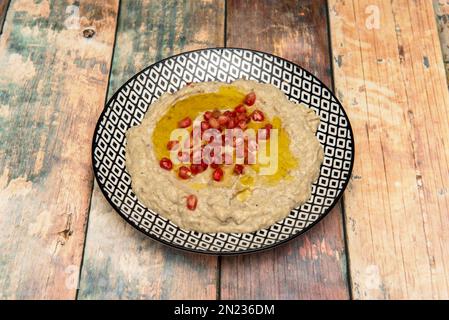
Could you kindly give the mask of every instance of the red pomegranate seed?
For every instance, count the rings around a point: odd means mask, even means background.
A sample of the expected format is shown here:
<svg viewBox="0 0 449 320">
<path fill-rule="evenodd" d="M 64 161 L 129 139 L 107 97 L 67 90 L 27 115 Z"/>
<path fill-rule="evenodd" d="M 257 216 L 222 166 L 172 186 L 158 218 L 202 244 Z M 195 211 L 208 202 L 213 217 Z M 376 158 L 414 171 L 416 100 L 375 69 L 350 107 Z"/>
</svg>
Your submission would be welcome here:
<svg viewBox="0 0 449 320">
<path fill-rule="evenodd" d="M 217 109 L 216 109 L 212 111 L 212 117 L 216 119 L 218 119 L 221 114 L 221 113 L 222 112 Z"/>
<path fill-rule="evenodd" d="M 178 127 L 182 128 L 186 128 L 190 126 L 192 124 L 192 120 L 188 117 L 187 117 L 183 119 L 178 122 Z"/>
<path fill-rule="evenodd" d="M 231 119 L 236 117 L 237 113 L 236 111 L 228 111 L 230 110 L 226 111 L 225 110 L 224 115 L 230 118 Z"/>
<path fill-rule="evenodd" d="M 254 105 L 254 104 L 256 100 L 256 96 L 254 92 L 249 92 L 251 93 L 247 94 L 244 101 L 246 105 L 250 106 Z"/>
<path fill-rule="evenodd" d="M 262 111 L 258 110 L 256 110 L 252 113 L 251 118 L 252 116 L 252 120 L 259 122 L 263 121 L 265 118 L 265 117 Z"/>
<path fill-rule="evenodd" d="M 245 130 L 247 127 L 247 122 L 244 120 L 240 120 L 238 123 L 238 127 L 239 127 L 243 130 Z"/>
<path fill-rule="evenodd" d="M 212 169 L 216 169 L 220 167 L 220 165 L 215 163 L 211 163 L 210 165 Z"/>
<path fill-rule="evenodd" d="M 191 164 L 190 169 L 191 173 L 194 175 L 196 175 L 204 171 L 202 166 L 200 165 L 202 164 Z"/>
<path fill-rule="evenodd" d="M 165 157 L 160 160 L 160 167 L 166 170 L 170 171 L 173 167 L 172 161 L 169 159 Z"/>
<path fill-rule="evenodd" d="M 210 128 L 210 124 L 206 121 L 201 121 L 201 130 L 204 131 Z"/>
<path fill-rule="evenodd" d="M 202 167 L 202 168 L 203 173 L 206 169 L 207 171 L 208 166 L 209 165 L 204 162 L 201 162 L 200 166 Z"/>
<path fill-rule="evenodd" d="M 212 112 L 208 111 L 206 111 L 203 116 L 205 118 L 203 119 L 207 121 L 210 120 L 212 117 Z"/>
<path fill-rule="evenodd" d="M 190 195 L 185 199 L 187 200 L 186 203 L 188 209 L 194 211 L 196 209 L 198 201 L 197 197 L 194 195 Z"/>
<path fill-rule="evenodd" d="M 213 118 L 212 117 L 209 121 L 210 128 L 211 127 L 215 129 L 219 128 L 220 125 L 217 119 Z"/>
<path fill-rule="evenodd" d="M 178 176 L 182 179 L 186 179 L 190 178 L 192 174 L 190 169 L 189 168 L 185 166 L 181 166 L 178 171 Z"/>
<path fill-rule="evenodd" d="M 247 122 L 248 116 L 245 114 L 238 114 L 236 117 L 237 121 L 241 121 L 242 120 L 246 122 Z"/>
<path fill-rule="evenodd" d="M 232 117 L 228 122 L 226 126 L 227 129 L 234 129 L 236 125 L 235 121 Z"/>
<path fill-rule="evenodd" d="M 218 168 L 214 170 L 213 175 L 213 179 L 216 181 L 221 181 L 223 177 L 224 173 L 222 169 L 220 168 Z"/>
<path fill-rule="evenodd" d="M 238 176 L 239 175 L 243 174 L 244 170 L 244 166 L 240 164 L 236 164 L 234 168 L 234 174 L 235 172 Z"/>
<path fill-rule="evenodd" d="M 179 141 L 173 140 L 169 141 L 167 144 L 167 148 L 168 150 L 172 150 L 178 148 L 179 144 Z"/>
<path fill-rule="evenodd" d="M 238 106 L 234 108 L 236 109 L 234 109 L 236 113 L 246 113 L 246 107 L 243 105 L 238 105 Z"/>
<path fill-rule="evenodd" d="M 220 115 L 218 118 L 218 123 L 221 125 L 226 125 L 228 123 L 229 119 L 229 117 L 225 115 Z"/>
</svg>

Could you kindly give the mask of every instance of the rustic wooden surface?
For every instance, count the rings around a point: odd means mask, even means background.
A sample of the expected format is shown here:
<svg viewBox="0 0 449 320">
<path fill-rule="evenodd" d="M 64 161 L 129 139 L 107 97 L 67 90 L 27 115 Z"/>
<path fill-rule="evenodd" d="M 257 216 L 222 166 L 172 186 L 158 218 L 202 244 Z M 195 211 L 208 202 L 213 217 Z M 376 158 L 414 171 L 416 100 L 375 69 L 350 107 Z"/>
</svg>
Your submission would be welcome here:
<svg viewBox="0 0 449 320">
<path fill-rule="evenodd" d="M 375 0 L 346 1 L 330 0 L 329 4 L 334 64 L 335 88 L 341 101 L 347 110 L 354 130 L 356 150 L 354 171 L 351 182 L 345 194 L 345 207 L 351 279 L 354 298 L 363 299 L 449 298 L 449 192 L 449 99 L 438 33 L 431 1 L 419 0 L 411 2 L 404 0 L 391 1 Z"/>
<path fill-rule="evenodd" d="M 447 82 L 449 87 L 449 0 L 433 0 L 433 5 L 434 7 L 437 24 L 440 42 L 441 47 L 443 55 L 443 61 L 445 65 Z"/>
<path fill-rule="evenodd" d="M 0 36 L 0 290 L 0 298 L 118 299 L 231 298 L 313 298 L 372 299 L 449 298 L 448 214 L 449 164 L 449 101 L 444 64 L 448 67 L 448 38 L 449 5 L 446 0 L 356 0 L 329 0 L 326 8 L 324 0 L 272 1 L 227 0 L 210 0 L 194 1 L 122 0 L 119 18 L 119 0 L 95 1 L 12 0 L 3 32 Z M 219 258 L 190 254 L 168 248 L 148 239 L 129 226 L 114 212 L 93 182 L 90 147 L 94 127 L 108 92 L 109 97 L 125 80 L 150 63 L 179 52 L 222 44 L 239 46 L 268 51 L 299 63 L 330 85 L 334 79 L 336 93 L 348 112 L 355 134 L 356 152 L 354 173 L 344 197 L 343 208 L 338 205 L 329 216 L 306 234 L 279 248 L 258 254 Z M 0 18 L 4 8 L 5 0 L 0 0 Z"/>
<path fill-rule="evenodd" d="M 221 298 L 226 299 L 347 299 L 349 295 L 346 271 L 346 262 L 340 205 L 337 205 L 335 209 L 312 230 L 283 246 L 262 253 L 233 257 L 223 257 L 221 275 Z M 331 85 L 330 60 L 327 27 L 327 9 L 325 0 L 291 1 L 243 1 L 227 0 L 227 46 L 252 48 L 276 54 L 299 64 L 309 70 L 329 86 Z"/>
<path fill-rule="evenodd" d="M 68 20 L 71 1 L 54 1 L 51 7 L 49 1 L 16 0 L 11 3 L 3 33 L 0 38 L 0 216 L 0 298 L 74 298 L 82 255 L 86 224 L 93 182 L 90 149 L 94 126 L 104 103 L 114 38 L 118 1 L 103 2 L 86 0 L 72 13 L 79 9 L 79 27 Z M 82 28 L 89 26 L 96 27 L 96 35 L 90 39 L 83 38 Z"/>
<path fill-rule="evenodd" d="M 186 253 L 161 245 L 138 232 L 117 215 L 106 200 L 96 185 L 92 201 L 79 296 L 82 299 L 96 299 L 100 298 L 115 299 L 189 299 L 215 299 L 217 292 L 218 261 L 216 257 Z M 121 7 L 118 32 L 109 91 L 110 95 L 124 82 L 146 66 L 168 56 L 184 51 L 206 47 L 223 45 L 224 29 L 224 2 L 217 2 L 190 0 L 186 2 L 174 1 L 145 0 L 141 1 L 127 0 L 121 2 Z"/>
</svg>

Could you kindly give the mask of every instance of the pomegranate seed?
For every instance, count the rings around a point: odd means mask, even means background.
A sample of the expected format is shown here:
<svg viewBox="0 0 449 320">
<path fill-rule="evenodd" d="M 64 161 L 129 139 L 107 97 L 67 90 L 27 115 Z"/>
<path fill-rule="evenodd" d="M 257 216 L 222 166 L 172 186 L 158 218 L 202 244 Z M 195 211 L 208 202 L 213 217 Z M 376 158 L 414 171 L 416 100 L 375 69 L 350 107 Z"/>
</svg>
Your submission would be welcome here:
<svg viewBox="0 0 449 320">
<path fill-rule="evenodd" d="M 217 119 L 215 118 L 211 118 L 209 121 L 209 125 L 213 128 L 215 129 L 219 128 L 220 125 Z"/>
<path fill-rule="evenodd" d="M 221 181 L 223 177 L 224 173 L 222 169 L 220 168 L 218 168 L 214 170 L 213 175 L 213 179 L 216 181 Z"/>
<path fill-rule="evenodd" d="M 220 167 L 220 165 L 215 163 L 211 163 L 210 165 L 212 169 L 216 169 Z"/>
<path fill-rule="evenodd" d="M 235 111 L 227 111 L 223 114 L 228 117 L 229 117 L 229 119 L 235 118 L 237 114 L 237 112 Z"/>
<path fill-rule="evenodd" d="M 237 121 L 241 121 L 242 120 L 246 122 L 248 118 L 249 117 L 245 114 L 238 114 L 236 117 Z"/>
<path fill-rule="evenodd" d="M 231 129 L 235 128 L 236 124 L 235 125 L 235 120 L 231 118 L 228 122 L 226 127 L 227 129 Z"/>
<path fill-rule="evenodd" d="M 249 92 L 251 93 L 247 94 L 244 101 L 246 105 L 250 106 L 254 105 L 254 104 L 256 100 L 256 96 L 254 92 Z"/>
<path fill-rule="evenodd" d="M 259 122 L 263 121 L 265 118 L 265 117 L 262 111 L 258 110 L 256 110 L 252 113 L 251 118 L 252 116 L 252 120 Z"/>
<path fill-rule="evenodd" d="M 168 150 L 172 150 L 178 148 L 179 144 L 179 141 L 173 140 L 169 141 L 167 144 L 167 148 Z"/>
<path fill-rule="evenodd" d="M 238 123 L 238 127 L 239 127 L 243 130 L 245 130 L 247 127 L 247 122 L 244 120 L 240 120 Z"/>
<path fill-rule="evenodd" d="M 201 130 L 204 131 L 210 128 L 210 124 L 206 121 L 201 121 Z"/>
<path fill-rule="evenodd" d="M 169 159 L 165 157 L 160 160 L 160 167 L 166 170 L 170 171 L 173 167 L 172 161 Z"/>
<path fill-rule="evenodd" d="M 205 118 L 203 119 L 207 121 L 210 120 L 212 117 L 212 112 L 208 111 L 206 111 L 203 116 Z"/>
<path fill-rule="evenodd" d="M 229 119 L 229 117 L 225 115 L 220 115 L 218 118 L 218 123 L 221 125 L 226 125 L 228 123 Z"/>
<path fill-rule="evenodd" d="M 246 113 L 246 107 L 243 105 L 238 105 L 238 106 L 234 108 L 236 109 L 234 109 L 236 113 Z"/>
<path fill-rule="evenodd" d="M 207 171 L 208 166 L 209 165 L 204 162 L 201 162 L 200 166 L 202 167 L 202 168 L 203 173 L 206 169 Z"/>
<path fill-rule="evenodd" d="M 193 211 L 194 210 L 196 209 L 198 201 L 197 197 L 194 195 L 188 195 L 186 199 L 187 207 L 188 209 Z"/>
<path fill-rule="evenodd" d="M 196 175 L 204 171 L 202 166 L 200 165 L 202 164 L 191 164 L 190 169 L 191 173 L 194 175 Z"/>
<path fill-rule="evenodd" d="M 212 117 L 216 119 L 218 119 L 221 114 L 221 112 L 217 109 L 216 109 L 212 111 Z"/>
<path fill-rule="evenodd" d="M 185 166 L 181 166 L 178 171 L 178 176 L 182 179 L 186 179 L 190 178 L 192 174 L 190 169 L 189 168 Z"/>
<path fill-rule="evenodd" d="M 236 164 L 234 168 L 234 174 L 235 172 L 238 176 L 239 175 L 243 174 L 244 170 L 244 166 L 240 164 Z"/>
<path fill-rule="evenodd" d="M 192 120 L 188 117 L 187 117 L 183 119 L 178 122 L 178 127 L 182 128 L 186 128 L 190 126 L 192 124 Z"/>
</svg>

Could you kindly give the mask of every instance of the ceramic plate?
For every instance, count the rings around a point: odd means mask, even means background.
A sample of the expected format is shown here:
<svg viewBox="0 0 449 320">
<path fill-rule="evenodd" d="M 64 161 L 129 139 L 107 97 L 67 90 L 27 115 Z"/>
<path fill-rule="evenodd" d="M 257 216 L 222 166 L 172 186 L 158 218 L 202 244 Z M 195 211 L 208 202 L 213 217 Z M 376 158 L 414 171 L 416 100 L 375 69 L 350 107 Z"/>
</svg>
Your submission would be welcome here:
<svg viewBox="0 0 449 320">
<path fill-rule="evenodd" d="M 282 58 L 267 53 L 235 48 L 213 48 L 183 53 L 160 61 L 141 71 L 124 84 L 114 95 L 107 104 L 97 123 L 93 140 L 93 167 L 98 184 L 108 201 L 127 222 L 148 236 L 167 245 L 181 249 L 202 253 L 226 255 L 254 252 L 276 246 L 294 238 L 310 229 L 331 210 L 341 196 L 348 183 L 352 171 L 354 154 L 354 144 L 352 130 L 347 116 L 342 106 L 332 93 L 321 81 L 299 66 Z M 263 83 L 269 83 L 279 88 L 292 101 L 304 104 L 314 110 L 321 118 L 317 136 L 323 147 L 325 155 L 319 178 L 312 187 L 312 195 L 308 202 L 292 210 L 286 218 L 267 228 L 251 233 L 202 233 L 184 230 L 138 201 L 131 187 L 131 178 L 125 168 L 125 133 L 130 127 L 138 125 L 153 102 L 166 92 L 175 92 L 190 82 L 218 81 L 230 82 L 242 78 L 254 80 Z"/>
</svg>

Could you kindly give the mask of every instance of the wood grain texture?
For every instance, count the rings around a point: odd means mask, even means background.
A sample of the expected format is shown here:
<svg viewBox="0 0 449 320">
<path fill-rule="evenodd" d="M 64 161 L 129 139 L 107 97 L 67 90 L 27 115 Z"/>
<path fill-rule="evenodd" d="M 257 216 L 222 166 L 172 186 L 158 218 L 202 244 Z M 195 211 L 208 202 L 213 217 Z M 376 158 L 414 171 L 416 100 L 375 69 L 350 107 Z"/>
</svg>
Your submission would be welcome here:
<svg viewBox="0 0 449 320">
<path fill-rule="evenodd" d="M 449 88 L 449 0 L 433 0 L 433 4 L 436 18 L 439 35 L 440 42 L 443 55 L 443 61 L 445 66 L 447 83 Z"/>
<path fill-rule="evenodd" d="M 6 17 L 7 11 L 9 4 L 10 0 L 0 0 L 0 34 L 1 36 L 2 32 L 4 21 Z"/>
<path fill-rule="evenodd" d="M 49 298 L 62 299 L 75 297 L 84 240 L 87 215 L 92 187 L 92 178 L 90 144 L 95 123 L 104 102 L 112 51 L 118 4 L 118 0 L 104 1 L 85 0 L 78 6 L 70 6 L 72 1 L 51 1 L 16 0 L 11 3 L 0 43 L 0 246 L 0 298 L 35 299 Z M 89 26 L 96 28 L 96 35 L 90 39 L 83 38 L 82 28 Z"/>
<path fill-rule="evenodd" d="M 266 252 L 243 256 L 222 258 L 221 285 L 221 299 L 347 299 L 349 295 L 346 276 L 346 261 L 342 225 L 342 216 L 338 204 L 335 209 L 322 221 L 310 231 L 285 245 Z M 227 13 L 227 46 L 251 48 L 273 53 L 297 63 L 309 70 L 327 84 L 331 85 L 330 68 L 330 60 L 327 27 L 327 9 L 325 1 L 252 1 L 228 0 Z"/>
<path fill-rule="evenodd" d="M 330 0 L 329 4 L 334 64 L 335 87 L 340 93 L 339 97 L 348 112 L 354 130 L 356 151 L 354 172 L 345 197 L 345 203 L 351 276 L 355 299 L 396 299 L 449 298 L 449 191 L 449 99 L 438 33 L 431 1 L 383 0 L 368 0 L 352 1 Z"/>
<path fill-rule="evenodd" d="M 161 245 L 138 232 L 115 213 L 96 186 L 92 201 L 79 297 L 83 299 L 94 299 L 98 298 L 115 299 L 215 299 L 217 287 L 217 257 L 190 254 Z M 142 1 L 126 0 L 121 2 L 121 11 L 110 88 L 110 95 L 126 80 L 145 67 L 165 57 L 184 51 L 211 46 L 222 46 L 224 41 L 224 1 L 168 1 L 148 0 Z"/>
</svg>

